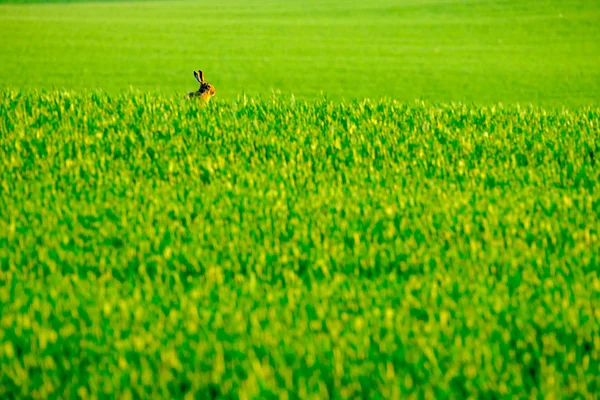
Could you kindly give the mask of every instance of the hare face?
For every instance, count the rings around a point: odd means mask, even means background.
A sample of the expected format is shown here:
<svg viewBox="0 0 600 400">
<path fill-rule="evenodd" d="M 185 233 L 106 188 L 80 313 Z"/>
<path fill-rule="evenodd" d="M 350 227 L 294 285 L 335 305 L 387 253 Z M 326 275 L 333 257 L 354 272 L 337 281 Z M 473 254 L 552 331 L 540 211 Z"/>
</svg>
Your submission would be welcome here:
<svg viewBox="0 0 600 400">
<path fill-rule="evenodd" d="M 210 98 L 216 94 L 216 89 L 210 84 L 204 81 L 203 71 L 197 70 L 199 71 L 194 71 L 194 76 L 199 83 L 200 81 L 200 87 L 198 91 L 189 93 L 189 97 L 198 97 L 206 101 L 210 100 Z"/>
<path fill-rule="evenodd" d="M 207 95 L 211 97 L 215 95 L 216 93 L 216 89 L 210 84 L 205 82 L 205 83 L 202 84 L 199 90 L 199 91 L 201 94 L 202 95 Z"/>
</svg>

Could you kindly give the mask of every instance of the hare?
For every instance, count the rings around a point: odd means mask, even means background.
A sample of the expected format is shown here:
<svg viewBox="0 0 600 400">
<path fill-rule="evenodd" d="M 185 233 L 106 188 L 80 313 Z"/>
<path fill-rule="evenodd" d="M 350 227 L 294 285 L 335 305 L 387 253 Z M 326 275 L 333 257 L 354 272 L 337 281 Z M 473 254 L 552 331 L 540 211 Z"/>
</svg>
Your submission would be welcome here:
<svg viewBox="0 0 600 400">
<path fill-rule="evenodd" d="M 204 81 L 204 76 L 202 71 L 198 70 L 193 72 L 194 76 L 198 81 L 201 85 L 198 91 L 188 93 L 188 98 L 194 98 L 196 97 L 207 102 L 216 94 L 215 88 L 210 84 Z"/>
</svg>

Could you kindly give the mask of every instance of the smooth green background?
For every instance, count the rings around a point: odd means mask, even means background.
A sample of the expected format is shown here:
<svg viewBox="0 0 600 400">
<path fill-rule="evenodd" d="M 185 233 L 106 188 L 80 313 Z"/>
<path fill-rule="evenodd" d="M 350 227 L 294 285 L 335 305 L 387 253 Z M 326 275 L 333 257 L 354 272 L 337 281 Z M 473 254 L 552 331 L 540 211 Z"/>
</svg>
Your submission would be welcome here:
<svg viewBox="0 0 600 400">
<path fill-rule="evenodd" d="M 262 0 L 250 2 L 238 0 L 203 1 L 91 3 L 0 5 L 0 87 L 20 89 L 51 88 L 74 90 L 101 89 L 113 94 L 125 91 L 131 86 L 144 91 L 159 91 L 166 94 L 181 94 L 198 88 L 191 71 L 200 67 L 216 87 L 218 98 L 229 100 L 240 94 L 269 95 L 273 90 L 310 99 L 322 93 L 333 99 L 393 97 L 405 101 L 413 100 L 524 103 L 551 105 L 597 104 L 600 97 L 600 4 L 597 0 L 551 1 L 502 1 L 402 0 L 344 1 L 320 0 L 292 1 Z"/>
</svg>

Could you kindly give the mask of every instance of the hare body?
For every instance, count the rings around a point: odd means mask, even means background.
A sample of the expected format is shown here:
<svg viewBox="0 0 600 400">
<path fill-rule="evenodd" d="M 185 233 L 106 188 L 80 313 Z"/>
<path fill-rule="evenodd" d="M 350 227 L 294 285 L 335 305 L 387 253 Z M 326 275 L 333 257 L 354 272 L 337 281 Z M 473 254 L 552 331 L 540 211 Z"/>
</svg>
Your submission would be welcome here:
<svg viewBox="0 0 600 400">
<path fill-rule="evenodd" d="M 197 91 L 191 92 L 188 95 L 189 98 L 198 98 L 207 102 L 216 94 L 216 90 L 214 86 L 204 81 L 203 71 L 197 70 L 199 71 L 194 71 L 194 76 L 200 83 L 200 87 Z"/>
</svg>

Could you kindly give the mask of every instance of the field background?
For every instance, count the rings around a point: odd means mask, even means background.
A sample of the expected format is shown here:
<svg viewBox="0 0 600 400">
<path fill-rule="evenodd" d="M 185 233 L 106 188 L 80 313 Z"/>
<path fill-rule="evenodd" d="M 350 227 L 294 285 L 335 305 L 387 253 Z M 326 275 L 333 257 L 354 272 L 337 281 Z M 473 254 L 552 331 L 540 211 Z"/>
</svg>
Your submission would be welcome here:
<svg viewBox="0 0 600 400">
<path fill-rule="evenodd" d="M 600 98 L 600 3 L 596 0 L 538 1 L 373 0 L 368 2 L 324 0 L 285 1 L 268 0 L 248 1 L 237 0 L 201 1 L 139 2 L 85 2 L 70 4 L 0 5 L 0 86 L 17 88 L 100 89 L 114 94 L 132 87 L 145 91 L 159 91 L 166 94 L 181 94 L 197 88 L 191 71 L 200 68 L 217 88 L 219 98 L 229 100 L 244 92 L 250 95 L 270 95 L 273 90 L 309 99 L 322 92 L 332 99 L 393 97 L 400 100 L 461 101 L 480 103 L 529 103 L 545 105 L 575 105 L 597 103 Z"/>
</svg>

